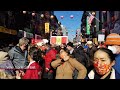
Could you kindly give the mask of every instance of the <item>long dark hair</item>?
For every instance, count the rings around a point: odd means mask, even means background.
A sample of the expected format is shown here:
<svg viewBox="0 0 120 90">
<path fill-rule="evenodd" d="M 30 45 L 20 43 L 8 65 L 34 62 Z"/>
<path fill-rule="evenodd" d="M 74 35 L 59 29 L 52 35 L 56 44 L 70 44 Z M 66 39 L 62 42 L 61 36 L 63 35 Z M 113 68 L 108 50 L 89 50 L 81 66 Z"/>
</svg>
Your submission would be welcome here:
<svg viewBox="0 0 120 90">
<path fill-rule="evenodd" d="M 108 54 L 108 56 L 111 62 L 115 60 L 115 57 L 112 51 L 106 48 L 101 48 L 97 49 L 96 53 L 98 51 L 102 51 Z"/>
<path fill-rule="evenodd" d="M 29 55 L 32 56 L 32 59 L 37 62 L 39 61 L 39 52 L 37 47 L 31 47 L 29 51 Z"/>
</svg>

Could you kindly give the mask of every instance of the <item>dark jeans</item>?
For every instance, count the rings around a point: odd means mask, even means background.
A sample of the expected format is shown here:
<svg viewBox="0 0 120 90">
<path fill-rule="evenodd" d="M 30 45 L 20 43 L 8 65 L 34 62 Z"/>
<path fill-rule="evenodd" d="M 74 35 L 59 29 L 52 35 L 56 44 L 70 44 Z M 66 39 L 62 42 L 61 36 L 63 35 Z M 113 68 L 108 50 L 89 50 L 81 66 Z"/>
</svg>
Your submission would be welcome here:
<svg viewBox="0 0 120 90">
<path fill-rule="evenodd" d="M 50 72 L 45 72 L 43 75 L 43 79 L 54 79 L 54 74 Z"/>
</svg>

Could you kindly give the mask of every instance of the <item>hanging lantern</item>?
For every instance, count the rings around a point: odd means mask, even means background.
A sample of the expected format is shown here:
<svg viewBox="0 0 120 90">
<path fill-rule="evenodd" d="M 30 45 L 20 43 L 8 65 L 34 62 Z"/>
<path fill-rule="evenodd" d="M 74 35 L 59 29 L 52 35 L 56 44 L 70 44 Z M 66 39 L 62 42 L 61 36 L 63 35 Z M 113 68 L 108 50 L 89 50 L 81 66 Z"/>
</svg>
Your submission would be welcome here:
<svg viewBox="0 0 120 90">
<path fill-rule="evenodd" d="M 93 15 L 97 14 L 93 11 L 92 14 Z"/>
<path fill-rule="evenodd" d="M 44 14 L 41 14 L 41 18 L 45 17 L 44 16 Z"/>
<path fill-rule="evenodd" d="M 65 18 L 63 17 L 65 16 L 60 16 L 61 19 Z"/>
<path fill-rule="evenodd" d="M 74 16 L 72 15 L 70 15 L 71 20 Z"/>
<path fill-rule="evenodd" d="M 35 13 L 33 11 L 32 16 L 35 16 Z"/>
<path fill-rule="evenodd" d="M 49 17 L 52 19 L 55 17 L 52 15 Z"/>
<path fill-rule="evenodd" d="M 23 11 L 23 14 L 26 14 L 26 11 Z"/>
</svg>

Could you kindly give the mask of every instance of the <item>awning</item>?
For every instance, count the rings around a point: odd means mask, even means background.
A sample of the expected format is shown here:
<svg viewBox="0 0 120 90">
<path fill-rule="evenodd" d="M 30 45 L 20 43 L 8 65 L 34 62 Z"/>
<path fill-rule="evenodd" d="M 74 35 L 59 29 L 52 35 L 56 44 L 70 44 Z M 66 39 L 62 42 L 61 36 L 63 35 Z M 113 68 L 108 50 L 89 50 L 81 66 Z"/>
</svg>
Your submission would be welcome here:
<svg viewBox="0 0 120 90">
<path fill-rule="evenodd" d="M 17 35 L 17 31 L 15 30 L 6 28 L 2 26 L 0 26 L 0 32 L 9 34 L 16 35 Z"/>
</svg>

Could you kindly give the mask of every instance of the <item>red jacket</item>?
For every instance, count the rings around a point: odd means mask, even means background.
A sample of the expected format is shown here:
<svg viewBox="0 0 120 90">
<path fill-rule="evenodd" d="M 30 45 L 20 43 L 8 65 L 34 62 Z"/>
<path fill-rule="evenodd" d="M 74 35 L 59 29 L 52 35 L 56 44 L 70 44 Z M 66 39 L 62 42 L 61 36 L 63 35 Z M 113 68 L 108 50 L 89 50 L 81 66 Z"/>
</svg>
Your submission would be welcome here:
<svg viewBox="0 0 120 90">
<path fill-rule="evenodd" d="M 53 59 L 56 59 L 57 50 L 53 49 L 51 49 L 51 50 L 47 52 L 44 58 L 45 62 L 45 68 L 51 69 L 50 68 L 50 64 Z M 47 73 L 47 70 L 46 71 Z"/>
<path fill-rule="evenodd" d="M 26 71 L 25 75 L 21 78 L 23 79 L 41 79 L 41 68 L 42 70 L 41 66 L 36 62 L 34 61 L 30 63 L 27 70 Z"/>
</svg>

